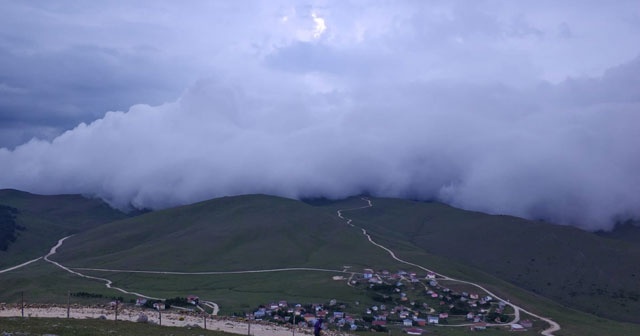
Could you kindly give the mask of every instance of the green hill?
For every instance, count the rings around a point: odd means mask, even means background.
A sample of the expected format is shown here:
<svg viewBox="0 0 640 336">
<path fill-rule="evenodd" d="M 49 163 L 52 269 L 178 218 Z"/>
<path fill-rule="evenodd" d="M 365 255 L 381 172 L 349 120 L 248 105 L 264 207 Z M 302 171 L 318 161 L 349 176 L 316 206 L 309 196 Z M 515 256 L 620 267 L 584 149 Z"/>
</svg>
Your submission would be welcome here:
<svg viewBox="0 0 640 336">
<path fill-rule="evenodd" d="M 88 198 L 78 195 L 56 195 L 50 196 L 38 195 L 10 189 L 2 189 L 0 193 L 0 206 L 5 209 L 15 209 L 15 212 L 11 211 L 15 217 L 15 223 L 20 229 L 14 230 L 15 240 L 8 243 L 6 250 L 0 250 L 0 268 L 7 266 L 12 266 L 43 255 L 47 253 L 57 240 L 67 235 L 77 233 L 102 224 L 126 217 L 124 213 L 113 209 L 101 200 Z"/>
<path fill-rule="evenodd" d="M 640 246 L 627 241 L 612 239 L 572 227 L 525 220 L 517 217 L 491 215 L 458 209 L 439 203 L 415 202 L 397 199 L 375 199 L 373 208 L 363 211 L 355 211 L 349 214 L 357 224 L 373 232 L 390 243 L 394 241 L 404 241 L 426 252 L 459 262 L 478 269 L 532 292 L 587 312 L 613 319 L 640 323 L 640 286 Z"/>
<path fill-rule="evenodd" d="M 343 265 L 369 265 L 374 260 L 380 260 L 381 266 L 392 265 L 393 261 L 382 251 L 366 244 L 353 244 L 361 238 L 358 232 L 349 228 L 331 212 L 294 200 L 262 195 L 251 195 L 216 199 L 195 204 L 151 213 L 111 223 L 77 235 L 69 239 L 55 258 L 73 267 L 86 267 L 194 272 L 216 270 L 229 271 L 292 267 L 309 267 L 341 269 Z"/>
<path fill-rule="evenodd" d="M 612 320 L 637 322 L 636 276 L 640 259 L 637 246 L 629 242 L 586 232 L 573 228 L 503 216 L 495 216 L 453 208 L 443 204 L 372 198 L 375 207 L 343 212 L 357 227 L 350 227 L 335 214 L 338 209 L 360 208 L 367 203 L 358 198 L 335 201 L 304 202 L 265 195 L 247 195 L 221 198 L 127 218 L 77 196 L 54 198 L 59 204 L 54 207 L 36 197 L 33 205 L 21 204 L 18 196 L 6 204 L 20 209 L 22 219 L 25 213 L 40 216 L 65 213 L 49 224 L 68 217 L 83 229 L 65 242 L 53 259 L 73 268 L 100 268 L 186 272 L 262 270 L 280 268 L 316 268 L 340 270 L 347 264 L 356 273 L 365 268 L 412 271 L 412 269 L 392 259 L 387 252 L 369 243 L 358 227 L 365 228 L 377 242 L 392 249 L 400 257 L 453 277 L 481 283 L 496 293 L 539 314 L 551 317 L 563 326 L 562 335 L 637 334 L 640 330 L 637 324 L 621 323 Z M 335 272 L 311 272 L 303 270 L 267 273 L 201 275 L 151 274 L 81 270 L 84 274 L 110 278 L 116 286 L 158 297 L 171 297 L 195 294 L 219 302 L 225 314 L 254 308 L 259 304 L 281 299 L 297 302 L 323 302 L 334 297 L 352 303 L 372 304 L 372 296 L 362 289 L 355 289 L 330 279 Z M 46 292 L 51 301 L 64 296 L 67 290 L 107 294 L 115 291 L 105 289 L 103 283 L 73 276 L 48 264 L 35 263 L 18 271 L 1 275 L 0 280 L 13 286 L 13 297 L 21 290 L 36 294 Z M 61 211 L 68 197 L 81 206 Z M 41 276 L 48 271 L 51 275 L 46 280 Z M 100 215 L 89 216 L 93 208 Z M 55 284 L 68 283 L 57 290 Z M 107 221 L 111 214 L 118 220 Z M 613 320 L 593 316 L 605 316 Z"/>
</svg>

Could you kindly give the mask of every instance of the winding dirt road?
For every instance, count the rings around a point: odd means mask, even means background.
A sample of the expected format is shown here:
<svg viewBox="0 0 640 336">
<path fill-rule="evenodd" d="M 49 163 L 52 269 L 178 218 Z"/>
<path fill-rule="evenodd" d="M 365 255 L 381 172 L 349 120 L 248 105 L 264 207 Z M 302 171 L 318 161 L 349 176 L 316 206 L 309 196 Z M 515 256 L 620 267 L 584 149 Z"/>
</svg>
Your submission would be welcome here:
<svg viewBox="0 0 640 336">
<path fill-rule="evenodd" d="M 390 249 L 374 241 L 364 228 L 356 226 L 352 223 L 352 219 L 345 218 L 341 212 L 359 210 L 373 207 L 372 201 L 366 198 L 361 199 L 369 203 L 362 207 L 338 210 L 337 214 L 339 218 L 346 220 L 346 224 L 361 230 L 370 243 L 380 248 L 389 253 L 392 258 L 397 261 L 404 264 L 416 267 L 425 271 L 434 273 L 442 280 L 444 280 L 461 283 L 473 286 L 480 289 L 497 300 L 503 302 L 514 309 L 514 318 L 511 322 L 503 324 L 487 324 L 497 326 L 512 325 L 518 323 L 520 320 L 520 313 L 524 312 L 549 324 L 551 326 L 540 333 L 543 335 L 548 336 L 554 336 L 554 333 L 561 329 L 559 324 L 548 318 L 533 313 L 498 296 L 494 293 L 485 288 L 479 284 L 463 280 L 453 278 L 436 272 L 420 265 L 401 259 Z M 457 326 L 468 326 L 468 324 L 456 325 Z"/>
<path fill-rule="evenodd" d="M 15 270 L 28 265 L 42 259 L 42 257 L 37 257 L 39 258 L 34 259 L 18 265 L 1 270 L 0 269 L 0 274 Z"/>
<path fill-rule="evenodd" d="M 55 265 L 60 268 L 68 272 L 81 277 L 105 282 L 105 287 L 116 290 L 126 294 L 136 295 L 144 298 L 156 300 L 162 300 L 162 299 L 149 296 L 135 292 L 131 292 L 118 287 L 112 286 L 112 281 L 108 279 L 91 276 L 86 275 L 73 270 L 54 261 L 48 258 L 56 253 L 58 248 L 62 245 L 65 240 L 71 237 L 70 235 L 59 240 L 55 246 L 51 248 L 50 252 L 44 257 L 44 260 Z"/>
</svg>

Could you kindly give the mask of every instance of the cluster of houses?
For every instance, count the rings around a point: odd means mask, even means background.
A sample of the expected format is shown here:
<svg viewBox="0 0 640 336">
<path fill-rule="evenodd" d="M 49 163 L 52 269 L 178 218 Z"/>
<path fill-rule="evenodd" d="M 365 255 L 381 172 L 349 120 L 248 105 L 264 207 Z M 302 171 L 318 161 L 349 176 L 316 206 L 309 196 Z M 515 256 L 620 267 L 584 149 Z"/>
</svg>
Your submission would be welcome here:
<svg viewBox="0 0 640 336">
<path fill-rule="evenodd" d="M 321 318 L 327 323 L 344 330 L 385 330 L 389 327 L 401 327 L 406 334 L 421 335 L 424 331 L 423 327 L 440 324 L 469 324 L 472 331 L 485 330 L 490 323 L 503 323 L 505 303 L 497 300 L 490 296 L 465 291 L 457 292 L 439 283 L 437 274 L 429 272 L 425 275 L 419 275 L 413 272 L 398 271 L 393 273 L 385 270 L 377 272 L 372 269 L 365 269 L 362 273 L 349 278 L 349 285 L 357 287 L 363 287 L 372 292 L 372 297 L 379 295 L 380 300 L 379 304 L 367 306 L 359 312 L 347 313 L 345 305 L 332 300 L 327 304 L 297 304 L 291 305 L 284 301 L 275 302 L 259 306 L 253 313 L 247 314 L 249 318 L 282 323 L 295 322 L 299 327 L 311 326 L 316 320 Z M 530 326 L 530 321 L 523 321 L 521 325 L 523 330 Z M 345 277 L 334 278 L 334 280 L 345 280 Z"/>
<path fill-rule="evenodd" d="M 291 304 L 284 300 L 261 305 L 245 316 L 250 319 L 281 323 L 293 323 L 300 327 L 311 327 L 319 318 L 332 328 L 352 331 L 361 330 L 370 330 L 383 331 L 392 326 L 402 328 L 405 333 L 412 335 L 420 335 L 425 331 L 422 327 L 441 324 L 464 324 L 474 331 L 485 330 L 489 324 L 507 322 L 508 318 L 505 314 L 506 304 L 487 295 L 463 291 L 458 292 L 440 283 L 437 274 L 429 272 L 425 275 L 419 275 L 413 272 L 398 271 L 393 273 L 385 270 L 377 272 L 372 269 L 364 269 L 363 273 L 355 275 L 348 279 L 350 285 L 356 287 L 365 287 L 379 304 L 365 306 L 363 310 L 353 310 L 334 299 L 324 304 Z M 523 331 L 532 327 L 531 321 L 525 320 L 511 326 L 512 331 Z M 190 304 L 196 305 L 200 302 L 197 296 L 189 295 L 186 300 Z M 165 308 L 163 302 L 154 302 L 154 308 L 161 310 Z M 140 298 L 135 303 L 141 306 L 147 304 L 146 299 Z M 341 275 L 333 280 L 346 280 Z"/>
<path fill-rule="evenodd" d="M 266 320 L 278 323 L 289 323 L 294 322 L 300 327 L 308 327 L 313 326 L 317 319 L 323 319 L 324 323 L 332 324 L 340 328 L 345 328 L 354 331 L 358 329 L 357 320 L 353 315 L 348 314 L 343 310 L 347 307 L 343 304 L 339 304 L 335 299 L 330 301 L 327 305 L 318 303 L 305 305 L 299 304 L 291 304 L 283 300 L 259 306 L 253 313 L 247 315 L 248 318 L 256 320 Z"/>
<path fill-rule="evenodd" d="M 371 269 L 365 269 L 361 277 L 355 277 L 350 280 L 352 286 L 364 286 L 370 290 L 379 293 L 386 299 L 384 304 L 373 306 L 366 309 L 363 314 L 373 316 L 372 325 L 386 326 L 390 319 L 392 324 L 397 325 L 400 319 L 406 333 L 417 335 L 422 333 L 423 329 L 418 328 L 429 325 L 446 324 L 469 324 L 472 331 L 486 330 L 488 323 L 502 323 L 507 322 L 509 318 L 505 313 L 506 304 L 487 295 L 463 291 L 458 292 L 440 283 L 438 275 L 432 272 L 422 275 L 411 272 L 398 271 L 394 273 L 384 270 L 377 272 Z M 525 330 L 533 324 L 527 320 L 515 326 L 514 330 Z"/>
</svg>

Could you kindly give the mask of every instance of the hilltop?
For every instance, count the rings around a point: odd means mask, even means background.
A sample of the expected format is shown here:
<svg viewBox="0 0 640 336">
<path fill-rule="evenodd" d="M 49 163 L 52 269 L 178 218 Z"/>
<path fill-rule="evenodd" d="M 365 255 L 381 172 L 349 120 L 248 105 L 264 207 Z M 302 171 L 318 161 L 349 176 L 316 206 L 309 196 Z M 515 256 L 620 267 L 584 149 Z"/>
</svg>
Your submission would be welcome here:
<svg viewBox="0 0 640 336">
<path fill-rule="evenodd" d="M 102 200 L 89 198 L 78 195 L 40 195 L 9 189 L 1 189 L 0 194 L 0 206 L 6 209 L 14 209 L 10 211 L 15 217 L 15 223 L 19 229 L 14 231 L 15 239 L 7 245 L 7 249 L 0 252 L 0 268 L 29 260 L 44 255 L 55 242 L 62 237 L 89 229 L 118 219 L 127 218 L 126 214 L 112 208 Z"/>
</svg>

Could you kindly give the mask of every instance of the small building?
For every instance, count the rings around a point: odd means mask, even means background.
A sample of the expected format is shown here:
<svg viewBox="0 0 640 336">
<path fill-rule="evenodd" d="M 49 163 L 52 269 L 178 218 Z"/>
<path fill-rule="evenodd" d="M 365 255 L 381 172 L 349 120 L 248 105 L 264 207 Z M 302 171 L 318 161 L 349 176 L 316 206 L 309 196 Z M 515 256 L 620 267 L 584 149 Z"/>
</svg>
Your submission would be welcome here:
<svg viewBox="0 0 640 336">
<path fill-rule="evenodd" d="M 147 299 L 145 298 L 137 298 L 136 301 L 135 305 L 138 306 L 142 306 L 146 304 L 147 303 Z"/>
<path fill-rule="evenodd" d="M 153 308 L 157 310 L 165 310 L 166 306 L 165 303 L 161 302 L 157 302 L 153 304 Z"/>
<path fill-rule="evenodd" d="M 370 279 L 372 278 L 374 273 L 372 269 L 365 269 L 363 273 L 363 277 L 366 279 Z"/>
<path fill-rule="evenodd" d="M 526 331 L 526 330 L 521 324 L 515 323 L 513 324 L 511 324 L 511 331 Z"/>
<path fill-rule="evenodd" d="M 194 295 L 189 295 L 187 298 L 187 302 L 190 304 L 197 305 L 199 302 L 199 297 Z"/>
<path fill-rule="evenodd" d="M 423 331 L 423 329 L 417 328 L 405 328 L 407 329 L 403 329 L 403 333 L 404 332 L 409 335 L 422 335 Z"/>
<path fill-rule="evenodd" d="M 477 322 L 479 323 L 475 323 L 469 328 L 474 331 L 486 330 L 487 326 L 487 324 L 483 322 Z"/>
</svg>

